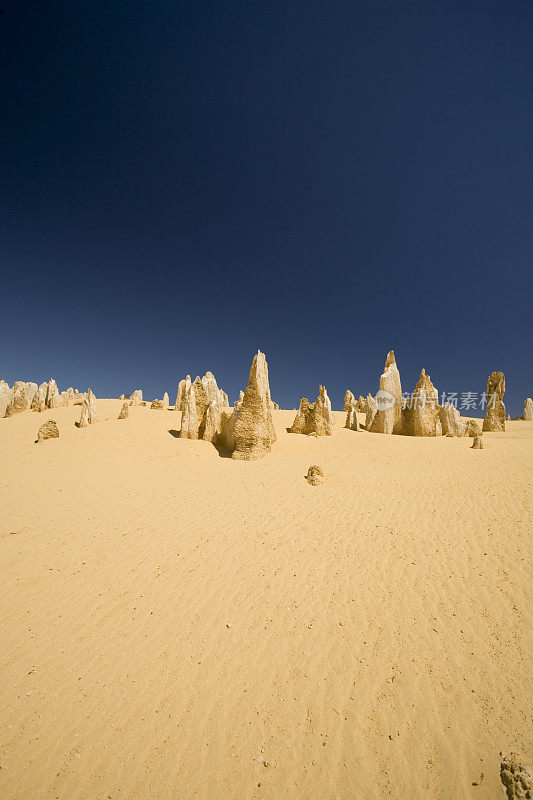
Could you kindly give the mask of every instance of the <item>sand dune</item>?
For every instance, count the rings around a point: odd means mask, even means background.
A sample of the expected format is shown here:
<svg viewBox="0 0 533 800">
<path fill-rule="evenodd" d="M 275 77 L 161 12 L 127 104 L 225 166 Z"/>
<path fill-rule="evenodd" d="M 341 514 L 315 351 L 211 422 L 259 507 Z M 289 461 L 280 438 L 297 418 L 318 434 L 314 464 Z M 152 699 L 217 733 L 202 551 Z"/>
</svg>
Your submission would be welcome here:
<svg viewBox="0 0 533 800">
<path fill-rule="evenodd" d="M 128 419 L 118 420 L 120 400 L 97 400 L 98 424 L 78 430 L 79 406 L 0 419 L 0 579 L 1 583 L 0 798 L 7 800 L 253 798 L 317 800 L 361 799 L 492 800 L 500 796 L 499 751 L 532 754 L 529 590 L 531 567 L 533 422 L 508 422 L 506 433 L 484 433 L 485 450 L 470 450 L 471 439 L 388 437 L 343 429 L 345 413 L 334 412 L 334 436 L 318 438 L 287 434 L 295 412 L 274 411 L 277 440 L 269 457 L 249 463 L 221 457 L 208 442 L 176 439 L 181 413 L 132 406 Z M 60 438 L 33 445 L 39 425 L 50 417 L 59 422 Z M 311 487 L 304 478 L 310 464 L 322 466 L 324 484 Z"/>
</svg>

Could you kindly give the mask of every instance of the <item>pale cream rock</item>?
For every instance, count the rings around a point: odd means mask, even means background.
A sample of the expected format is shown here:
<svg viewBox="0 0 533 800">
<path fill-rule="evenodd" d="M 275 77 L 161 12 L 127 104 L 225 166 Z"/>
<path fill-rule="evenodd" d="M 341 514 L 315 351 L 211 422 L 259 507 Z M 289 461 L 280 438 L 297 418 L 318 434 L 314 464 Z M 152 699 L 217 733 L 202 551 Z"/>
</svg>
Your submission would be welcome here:
<svg viewBox="0 0 533 800">
<path fill-rule="evenodd" d="M 59 430 L 57 424 L 54 420 L 49 420 L 40 426 L 37 436 L 37 444 L 45 440 L 52 438 L 59 438 Z"/>
<path fill-rule="evenodd" d="M 430 437 L 439 435 L 439 413 L 438 392 L 432 383 L 429 374 L 428 376 L 423 368 L 413 393 L 402 414 L 403 420 L 402 432 L 407 435 Z"/>
<path fill-rule="evenodd" d="M 186 397 L 191 385 L 191 379 L 190 375 L 187 375 L 186 378 L 181 380 L 178 385 L 177 398 L 176 397 L 175 410 L 178 411 L 185 411 L 185 403 Z"/>
<path fill-rule="evenodd" d="M 387 356 L 384 371 L 380 377 L 379 384 L 379 389 L 375 399 L 376 413 L 369 429 L 371 432 L 388 434 L 401 433 L 402 425 L 402 389 L 399 371 L 396 363 L 394 351 L 390 350 Z"/>
<path fill-rule="evenodd" d="M 35 382 L 26 382 L 26 392 L 30 406 L 30 407 L 37 392 L 39 387 Z"/>
<path fill-rule="evenodd" d="M 14 385 L 13 394 L 11 399 L 6 408 L 5 417 L 10 417 L 16 414 L 29 410 L 30 406 L 27 394 L 26 385 L 24 382 L 16 382 Z"/>
<path fill-rule="evenodd" d="M 359 429 L 358 424 L 357 413 L 355 405 L 350 406 L 347 412 L 345 427 L 350 430 L 358 431 Z"/>
<path fill-rule="evenodd" d="M 39 387 L 32 401 L 31 406 L 31 411 L 41 412 L 46 409 L 46 400 L 48 384 L 43 382 Z"/>
<path fill-rule="evenodd" d="M 13 397 L 13 390 L 5 380 L 0 380 L 0 418 L 5 416 L 7 407 L 11 401 Z"/>
<path fill-rule="evenodd" d="M 523 419 L 526 421 L 533 421 L 533 399 L 528 397 L 524 402 L 524 406 Z"/>
<path fill-rule="evenodd" d="M 128 401 L 124 402 L 122 406 L 119 414 L 118 419 L 124 419 L 128 417 L 129 415 L 129 406 Z"/>
<path fill-rule="evenodd" d="M 130 404 L 131 406 L 135 406 L 142 405 L 143 403 L 143 394 L 141 389 L 136 389 L 131 395 L 130 400 Z"/>
<path fill-rule="evenodd" d="M 222 390 L 220 390 L 220 405 L 225 408 L 229 407 L 230 406 L 228 394 Z"/>
<path fill-rule="evenodd" d="M 472 449 L 483 449 L 483 440 L 482 435 L 477 435 L 473 438 L 473 442 L 471 448 Z"/>
<path fill-rule="evenodd" d="M 488 379 L 487 386 L 487 404 L 486 413 L 482 427 L 483 431 L 492 432 L 501 432 L 505 431 L 505 421 L 506 413 L 505 406 L 503 402 L 503 396 L 505 392 L 505 375 L 501 372 L 492 372 Z"/>
<path fill-rule="evenodd" d="M 196 404 L 195 388 L 192 383 L 188 388 L 186 396 L 182 403 L 182 412 L 181 429 L 179 434 L 180 438 L 197 439 L 199 426 Z"/>
<path fill-rule="evenodd" d="M 54 407 L 54 402 L 53 398 L 57 395 L 58 397 L 59 395 L 57 384 L 53 378 L 51 378 L 47 385 L 46 406 L 48 408 Z"/>
<path fill-rule="evenodd" d="M 163 401 L 163 406 L 167 409 L 169 405 L 169 396 L 167 392 L 165 392 L 163 396 L 162 403 Z"/>
<path fill-rule="evenodd" d="M 307 398 L 302 398 L 299 409 L 294 420 L 291 430 L 292 433 L 299 433 L 307 435 L 315 432 L 318 436 L 325 435 L 332 435 L 332 423 L 331 404 L 326 390 L 324 386 L 320 386 L 317 400 L 311 404 Z"/>
<path fill-rule="evenodd" d="M 212 401 L 206 409 L 205 418 L 205 423 L 203 427 L 202 438 L 203 440 L 216 443 L 221 432 L 222 420 L 222 407 L 218 402 Z"/>
<path fill-rule="evenodd" d="M 376 403 L 374 397 L 370 394 L 368 394 L 365 403 L 365 430 L 370 432 L 377 410 Z"/>
<path fill-rule="evenodd" d="M 353 394 L 350 390 L 346 390 L 343 407 L 343 412 L 348 412 L 352 406 L 355 406 L 356 404 L 355 396 Z"/>
<path fill-rule="evenodd" d="M 439 408 L 439 420 L 441 425 L 442 435 L 452 437 L 461 437 L 465 435 L 466 429 L 466 421 L 461 418 L 459 410 L 452 403 L 444 403 L 444 405 Z"/>
<path fill-rule="evenodd" d="M 79 429 L 85 427 L 96 422 L 96 399 L 91 389 L 89 388 L 86 396 L 82 404 L 80 420 L 78 424 Z"/>
</svg>

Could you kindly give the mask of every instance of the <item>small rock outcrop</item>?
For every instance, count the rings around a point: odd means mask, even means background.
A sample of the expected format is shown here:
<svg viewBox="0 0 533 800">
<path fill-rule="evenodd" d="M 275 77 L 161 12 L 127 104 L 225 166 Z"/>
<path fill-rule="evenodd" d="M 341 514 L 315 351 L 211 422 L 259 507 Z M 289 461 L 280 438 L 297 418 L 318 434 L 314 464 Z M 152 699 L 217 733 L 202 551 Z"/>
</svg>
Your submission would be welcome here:
<svg viewBox="0 0 533 800">
<path fill-rule="evenodd" d="M 128 417 L 129 415 L 129 406 L 128 402 L 124 402 L 122 406 L 119 414 L 118 419 L 124 419 Z"/>
<path fill-rule="evenodd" d="M 411 397 L 405 406 L 402 413 L 403 422 L 402 431 L 405 435 L 430 437 L 440 435 L 441 430 L 439 416 L 438 392 L 432 383 L 429 375 L 422 369 L 419 380 Z"/>
<path fill-rule="evenodd" d="M 505 426 L 506 410 L 503 401 L 503 396 L 505 392 L 505 375 L 501 372 L 492 372 L 488 379 L 487 386 L 487 403 L 486 414 L 483 423 L 482 430 L 488 432 L 501 432 L 505 431 Z"/>
<path fill-rule="evenodd" d="M 80 420 L 78 424 L 79 429 L 87 426 L 96 422 L 96 399 L 91 389 L 89 388 L 86 396 L 82 404 Z"/>
<path fill-rule="evenodd" d="M 346 390 L 343 407 L 343 412 L 348 412 L 352 406 L 355 406 L 356 402 L 355 398 L 353 394 L 350 390 Z"/>
<path fill-rule="evenodd" d="M 505 790 L 507 800 L 531 800 L 533 797 L 533 770 L 529 767 L 523 765 L 516 754 L 512 753 L 502 759 L 500 767 L 500 778 Z"/>
<path fill-rule="evenodd" d="M 384 371 L 380 377 L 379 384 L 379 389 L 375 399 L 376 413 L 368 430 L 372 432 L 385 434 L 400 433 L 402 426 L 402 389 L 399 371 L 396 363 L 394 351 L 390 350 L 387 356 Z"/>
<path fill-rule="evenodd" d="M 169 404 L 169 397 L 168 393 L 165 392 L 162 400 L 164 408 L 168 408 Z"/>
<path fill-rule="evenodd" d="M 481 428 L 475 420 L 471 419 L 467 419 L 465 425 L 465 436 L 472 438 L 476 436 L 481 435 L 482 431 Z"/>
<path fill-rule="evenodd" d="M 163 401 L 159 400 L 160 399 L 155 399 L 151 404 L 150 408 L 152 409 L 159 410 L 164 410 L 165 407 Z"/>
<path fill-rule="evenodd" d="M 175 411 L 185 411 L 185 399 L 191 385 L 191 379 L 190 375 L 187 375 L 186 378 L 179 381 L 175 406 Z"/>
<path fill-rule="evenodd" d="M 461 418 L 459 410 L 451 403 L 444 403 L 444 405 L 439 408 L 439 418 L 441 425 L 442 435 L 450 437 L 461 437 L 465 435 L 466 429 L 466 421 Z"/>
<path fill-rule="evenodd" d="M 130 405 L 133 406 L 142 405 L 143 403 L 143 394 L 141 389 L 137 389 L 131 394 L 130 401 Z"/>
<path fill-rule="evenodd" d="M 477 435 L 473 438 L 473 442 L 471 448 L 472 449 L 483 449 L 483 439 L 482 435 Z"/>
<path fill-rule="evenodd" d="M 312 485 L 318 485 L 322 483 L 322 478 L 324 477 L 324 473 L 320 467 L 316 465 L 313 465 L 309 467 L 306 477 L 306 480 Z"/>
<path fill-rule="evenodd" d="M 318 436 L 325 435 L 332 435 L 332 424 L 331 403 L 324 386 L 320 386 L 317 400 L 311 404 L 307 398 L 302 398 L 299 409 L 294 420 L 290 432 L 308 435 L 314 433 Z"/>
<path fill-rule="evenodd" d="M 347 411 L 345 426 L 346 429 L 357 431 L 359 430 L 358 425 L 357 413 L 355 405 L 352 405 Z"/>
<path fill-rule="evenodd" d="M 37 444 L 45 440 L 52 438 L 59 438 L 59 430 L 56 421 L 52 420 L 49 420 L 40 426 L 37 436 Z"/>
<path fill-rule="evenodd" d="M 526 421 L 533 421 L 533 399 L 528 397 L 524 402 L 524 406 L 523 419 Z"/>
</svg>

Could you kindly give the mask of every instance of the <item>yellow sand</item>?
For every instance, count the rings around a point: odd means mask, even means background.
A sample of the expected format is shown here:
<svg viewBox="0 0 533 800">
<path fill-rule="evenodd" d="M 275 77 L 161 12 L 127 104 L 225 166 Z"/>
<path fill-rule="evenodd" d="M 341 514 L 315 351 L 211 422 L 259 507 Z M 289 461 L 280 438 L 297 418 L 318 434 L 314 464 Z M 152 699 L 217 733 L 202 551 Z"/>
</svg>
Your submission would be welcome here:
<svg viewBox="0 0 533 800">
<path fill-rule="evenodd" d="M 532 758 L 529 600 L 533 423 L 511 422 L 504 434 L 484 434 L 485 450 L 470 450 L 471 439 L 393 437 L 343 430 L 344 414 L 336 411 L 334 437 L 317 439 L 285 433 L 295 412 L 274 412 L 278 440 L 270 457 L 253 463 L 222 458 L 210 443 L 177 440 L 180 413 L 135 407 L 127 420 L 117 421 L 120 400 L 98 400 L 99 424 L 78 431 L 79 406 L 0 420 L 0 800 L 133 800 L 210 798 L 300 800 L 378 799 L 493 800 L 500 796 L 499 753 L 514 750 Z M 39 425 L 51 417 L 58 421 L 61 438 L 33 445 Z M 311 487 L 303 478 L 312 463 L 321 466 L 326 476 L 323 486 Z"/>
</svg>

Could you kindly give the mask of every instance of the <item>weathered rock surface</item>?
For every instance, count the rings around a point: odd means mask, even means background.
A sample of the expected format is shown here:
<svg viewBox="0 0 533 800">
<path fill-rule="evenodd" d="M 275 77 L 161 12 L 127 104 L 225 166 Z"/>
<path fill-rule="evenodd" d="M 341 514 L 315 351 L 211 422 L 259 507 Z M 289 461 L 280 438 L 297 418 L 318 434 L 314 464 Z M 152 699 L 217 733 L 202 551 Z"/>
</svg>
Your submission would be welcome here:
<svg viewBox="0 0 533 800">
<path fill-rule="evenodd" d="M 311 404 L 307 398 L 302 398 L 299 409 L 294 420 L 290 432 L 308 435 L 315 432 L 317 436 L 326 435 L 332 435 L 332 423 L 331 404 L 326 390 L 324 386 L 320 386 L 317 400 Z"/>
<path fill-rule="evenodd" d="M 401 433 L 402 423 L 402 392 L 400 376 L 396 363 L 394 351 L 390 350 L 387 356 L 384 371 L 380 377 L 379 384 L 379 389 L 375 399 L 376 412 L 369 430 L 373 432 L 386 434 Z"/>
<path fill-rule="evenodd" d="M 6 411 L 7 407 L 11 401 L 13 397 L 13 390 L 5 380 L 0 380 L 0 417 L 4 418 Z"/>
<path fill-rule="evenodd" d="M 501 372 L 492 372 L 488 379 L 487 386 L 487 404 L 486 413 L 482 427 L 483 431 L 492 432 L 501 432 L 505 431 L 505 426 L 506 410 L 503 401 L 503 396 L 505 392 L 505 375 Z"/>
<path fill-rule="evenodd" d="M 372 395 L 368 394 L 365 403 L 365 430 L 369 431 L 371 430 L 374 419 L 377 412 L 377 408 L 375 400 Z"/>
<path fill-rule="evenodd" d="M 355 406 L 356 402 L 355 397 L 350 390 L 346 390 L 343 407 L 343 412 L 348 412 L 352 406 Z"/>
<path fill-rule="evenodd" d="M 473 438 L 473 442 L 471 448 L 472 449 L 483 449 L 483 440 L 482 435 L 477 435 Z"/>
<path fill-rule="evenodd" d="M 122 406 L 119 414 L 118 419 L 124 419 L 128 417 L 129 415 L 129 406 L 128 402 L 124 402 Z"/>
<path fill-rule="evenodd" d="M 46 400 L 48 384 L 44 383 L 39 386 L 37 391 L 32 401 L 31 406 L 31 411 L 41 412 L 46 409 Z"/>
<path fill-rule="evenodd" d="M 322 478 L 324 477 L 324 473 L 320 467 L 316 465 L 313 465 L 309 467 L 306 477 L 306 480 L 312 485 L 318 485 L 322 483 Z"/>
<path fill-rule="evenodd" d="M 411 398 L 405 406 L 402 413 L 403 422 L 402 431 L 405 435 L 430 437 L 439 435 L 439 414 L 438 391 L 433 385 L 429 375 L 422 369 L 421 374 Z"/>
<path fill-rule="evenodd" d="M 164 408 L 167 409 L 169 405 L 169 397 L 168 393 L 165 392 L 162 400 Z"/>
<path fill-rule="evenodd" d="M 165 407 L 163 401 L 159 400 L 160 399 L 155 399 L 151 404 L 151 409 L 160 410 L 164 410 Z"/>
<path fill-rule="evenodd" d="M 205 418 L 205 422 L 203 426 L 202 438 L 203 440 L 216 443 L 221 432 L 222 420 L 222 405 L 214 401 L 212 401 L 206 409 Z"/>
<path fill-rule="evenodd" d="M 232 459 L 245 460 L 254 460 L 262 457 L 271 452 L 271 446 L 276 440 L 270 405 L 271 401 L 268 371 L 265 355 L 259 351 L 254 357 L 250 371 L 249 380 L 241 402 L 234 410 L 232 417 L 236 415 L 230 426 L 235 445 L 232 455 Z"/>
<path fill-rule="evenodd" d="M 181 423 L 180 438 L 197 439 L 198 435 L 199 425 L 194 384 L 189 385 L 185 399 L 182 403 L 182 418 Z"/>
<path fill-rule="evenodd" d="M 6 408 L 5 417 L 9 417 L 30 409 L 30 405 L 27 393 L 26 384 L 23 382 L 15 382 L 12 397 Z"/>
<path fill-rule="evenodd" d="M 482 431 L 480 427 L 476 421 L 472 419 L 467 419 L 465 425 L 465 436 L 472 438 L 476 436 L 481 435 Z"/>
<path fill-rule="evenodd" d="M 347 412 L 346 420 L 345 424 L 345 428 L 356 431 L 360 430 L 359 429 L 358 424 L 357 413 L 356 409 L 355 405 L 350 406 Z"/>
<path fill-rule="evenodd" d="M 133 406 L 142 405 L 143 401 L 143 394 L 141 389 L 136 389 L 131 395 L 130 401 L 130 405 Z"/>
<path fill-rule="evenodd" d="M 523 765 L 516 754 L 512 753 L 502 759 L 500 767 L 500 778 L 505 790 L 507 800 L 530 800 L 533 796 L 533 770 L 529 767 Z"/>
<path fill-rule="evenodd" d="M 85 427 L 96 422 L 96 399 L 91 389 L 89 387 L 87 394 L 82 404 L 80 420 L 78 424 L 79 429 Z"/>
<path fill-rule="evenodd" d="M 533 421 L 533 399 L 528 397 L 524 403 L 524 408 L 523 419 L 526 421 Z"/>
<path fill-rule="evenodd" d="M 54 420 L 49 420 L 40 426 L 37 436 L 37 444 L 47 439 L 59 437 L 59 430 L 57 424 Z"/>
<path fill-rule="evenodd" d="M 30 408 L 36 394 L 38 390 L 38 385 L 34 382 L 26 382 L 26 392 L 30 406 Z"/>
<path fill-rule="evenodd" d="M 452 437 L 461 437 L 465 435 L 466 429 L 466 421 L 461 418 L 459 410 L 452 403 L 444 403 L 444 405 L 439 408 L 439 418 L 441 426 L 442 435 Z"/>
<path fill-rule="evenodd" d="M 175 406 L 175 410 L 180 411 L 185 411 L 185 402 L 186 396 L 190 388 L 191 384 L 191 378 L 188 374 L 185 379 L 180 380 L 178 384 L 178 388 Z"/>
<path fill-rule="evenodd" d="M 46 407 L 50 408 L 54 407 L 54 399 L 56 395 L 59 396 L 59 393 L 56 381 L 52 377 L 47 386 L 46 403 Z"/>
</svg>

